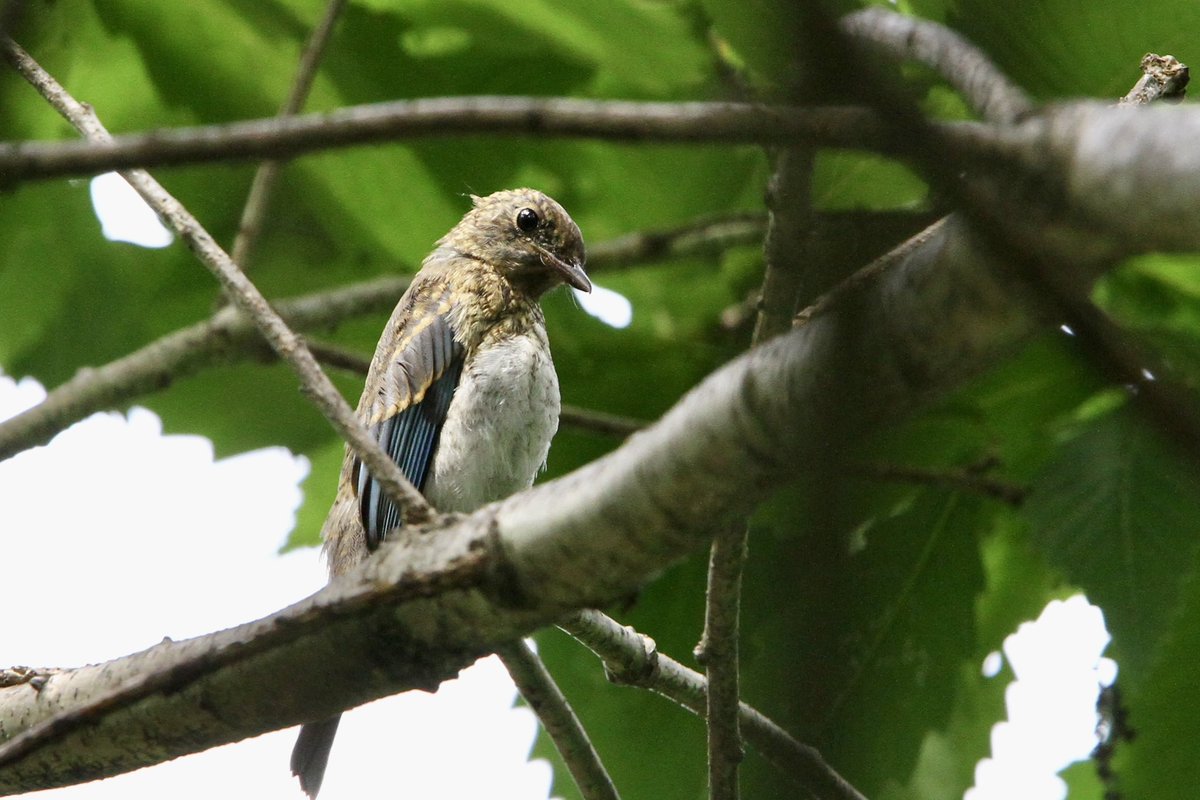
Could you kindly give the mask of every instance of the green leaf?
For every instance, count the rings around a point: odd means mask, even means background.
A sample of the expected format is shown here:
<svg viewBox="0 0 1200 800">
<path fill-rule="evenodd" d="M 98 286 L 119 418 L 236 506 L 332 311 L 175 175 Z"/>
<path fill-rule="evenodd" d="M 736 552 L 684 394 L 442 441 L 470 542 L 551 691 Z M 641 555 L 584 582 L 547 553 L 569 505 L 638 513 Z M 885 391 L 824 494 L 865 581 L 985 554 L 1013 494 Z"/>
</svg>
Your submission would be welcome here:
<svg viewBox="0 0 1200 800">
<path fill-rule="evenodd" d="M 1117 741 L 1112 765 L 1117 789 L 1127 797 L 1152 797 L 1158 800 L 1183 800 L 1194 795 L 1192 781 L 1200 755 L 1200 743 L 1194 733 L 1194 709 L 1200 706 L 1200 687 L 1195 678 L 1195 665 L 1200 657 L 1200 581 L 1196 580 L 1197 565 L 1194 548 L 1184 547 L 1175 553 L 1177 571 L 1188 575 L 1176 602 L 1160 612 L 1167 618 L 1162 625 L 1157 658 L 1146 673 L 1133 675 L 1133 681 L 1127 684 L 1125 662 L 1119 658 L 1120 676 L 1118 683 L 1124 690 L 1128 724 L 1133 734 L 1132 740 Z M 1185 508 L 1190 508 L 1196 497 L 1192 495 L 1178 498 Z M 1116 644 L 1120 635 L 1110 622 Z M 1194 515 L 1188 524 L 1196 524 Z"/>
<path fill-rule="evenodd" d="M 1035 539 L 1049 561 L 1103 609 L 1113 640 L 1111 653 L 1120 666 L 1123 686 L 1134 689 L 1145 680 L 1160 650 L 1163 637 L 1179 607 L 1181 586 L 1194 572 L 1196 546 L 1200 539 L 1200 478 L 1193 460 L 1180 453 L 1131 411 L 1123 410 L 1090 423 L 1065 445 L 1036 481 L 1024 509 Z"/>
<path fill-rule="evenodd" d="M 977 537 L 988 518 L 978 498 L 940 490 L 831 482 L 779 496 L 755 519 L 748 573 L 756 577 L 746 588 L 743 613 L 748 625 L 744 639 L 746 663 L 756 665 L 743 681 L 745 697 L 822 753 L 829 762 L 869 796 L 911 772 L 926 733 L 946 726 L 955 699 L 952 690 L 964 662 L 976 652 L 974 603 L 983 581 Z"/>
</svg>

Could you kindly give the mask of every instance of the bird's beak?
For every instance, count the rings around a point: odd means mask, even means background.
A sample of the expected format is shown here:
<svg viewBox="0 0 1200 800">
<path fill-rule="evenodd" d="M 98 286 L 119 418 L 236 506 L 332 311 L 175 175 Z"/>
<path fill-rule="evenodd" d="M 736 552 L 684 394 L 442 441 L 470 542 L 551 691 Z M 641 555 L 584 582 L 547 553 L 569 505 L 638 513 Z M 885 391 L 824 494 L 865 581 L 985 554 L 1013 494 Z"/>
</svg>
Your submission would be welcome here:
<svg viewBox="0 0 1200 800">
<path fill-rule="evenodd" d="M 550 262 L 554 269 L 560 273 L 565 283 L 581 291 L 588 293 L 592 292 L 592 284 L 585 272 L 582 264 L 574 261 L 569 262 L 550 255 Z"/>
</svg>

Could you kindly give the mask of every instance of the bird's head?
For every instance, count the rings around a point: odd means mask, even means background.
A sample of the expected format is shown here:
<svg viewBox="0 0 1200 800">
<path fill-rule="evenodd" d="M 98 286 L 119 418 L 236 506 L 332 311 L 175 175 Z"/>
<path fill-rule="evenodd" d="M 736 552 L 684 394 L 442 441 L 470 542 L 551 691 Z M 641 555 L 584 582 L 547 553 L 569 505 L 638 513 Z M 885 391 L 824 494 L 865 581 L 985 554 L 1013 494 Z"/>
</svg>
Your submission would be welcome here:
<svg viewBox="0 0 1200 800">
<path fill-rule="evenodd" d="M 474 207 L 439 243 L 467 256 L 488 264 L 506 277 L 515 285 L 535 298 L 561 282 L 583 291 L 590 292 L 592 285 L 584 270 L 585 250 L 580 229 L 563 207 L 544 193 L 531 189 L 517 189 L 498 192 L 485 197 L 472 196 Z"/>
</svg>

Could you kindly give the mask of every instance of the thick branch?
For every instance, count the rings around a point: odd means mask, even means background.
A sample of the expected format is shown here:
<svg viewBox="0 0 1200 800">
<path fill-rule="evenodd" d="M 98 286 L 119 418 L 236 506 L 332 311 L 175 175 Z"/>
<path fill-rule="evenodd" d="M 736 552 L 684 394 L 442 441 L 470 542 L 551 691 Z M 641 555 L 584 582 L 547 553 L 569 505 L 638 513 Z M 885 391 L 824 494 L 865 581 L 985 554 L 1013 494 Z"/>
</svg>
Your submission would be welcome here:
<svg viewBox="0 0 1200 800">
<path fill-rule="evenodd" d="M 1195 395 L 1089 301 L 1090 278 L 1111 267 L 1119 257 L 1155 249 L 1193 249 L 1200 233 L 1193 214 L 1181 213 L 1192 204 L 1179 190 L 1182 183 L 1195 197 L 1197 156 L 1179 144 L 1200 128 L 1200 114 L 1180 115 L 1167 124 L 1161 107 L 1136 110 L 1082 102 L 1050 108 L 993 131 L 992 153 L 956 151 L 942 129 L 928 122 L 901 91 L 886 91 L 887 79 L 853 56 L 857 45 L 818 11 L 812 14 L 809 58 L 816 64 L 831 53 L 839 53 L 848 85 L 858 86 L 889 127 L 892 141 L 906 144 L 906 155 L 934 187 L 942 190 L 973 224 L 981 245 L 991 251 L 991 257 L 1008 263 L 1015 279 L 1030 288 L 1029 297 L 1045 314 L 1056 315 L 1074 329 L 1086 355 L 1115 382 L 1137 386 L 1137 403 L 1158 427 L 1190 453 L 1200 452 L 1200 422 Z M 963 171 L 978 169 L 972 180 L 962 180 Z M 1154 378 L 1143 377 L 1148 365 Z"/>
<path fill-rule="evenodd" d="M 349 107 L 330 112 L 119 136 L 107 143 L 33 142 L 0 145 L 0 183 L 11 184 L 35 179 L 92 174 L 137 166 L 148 167 L 255 158 L 284 158 L 318 150 L 419 137 L 442 137 L 483 133 L 499 135 L 570 136 L 628 142 L 785 143 L 798 140 L 849 147 L 878 143 L 874 136 L 879 124 L 873 115 L 854 108 L 803 109 L 753 104 L 706 102 L 676 103 L 484 96 L 396 101 Z"/>
<path fill-rule="evenodd" d="M 704 546 L 716 532 L 742 519 L 773 488 L 794 479 L 797 470 L 822 465 L 828 440 L 850 444 L 882 424 L 891 423 L 996 361 L 1037 328 L 994 265 L 979 260 L 961 223 L 952 217 L 938 228 L 936 246 L 922 247 L 807 325 L 751 351 L 710 376 L 658 422 L 595 463 L 475 513 L 430 535 L 414 532 L 383 548 L 360 569 L 309 599 L 262 621 L 182 643 L 166 643 L 136 656 L 49 677 L 40 694 L 25 685 L 0 690 L 0 729 L 16 734 L 63 712 L 99 702 L 116 687 L 143 679 L 100 715 L 81 719 L 31 746 L 13 740 L 0 776 L 0 791 L 23 791 L 98 777 L 315 718 L 397 691 L 434 685 L 486 652 L 579 609 L 595 607 L 625 596 L 677 559 Z M 153 732 L 155 747 L 138 746 L 145 732 Z M 157 684 L 143 676 L 167 675 Z"/>
<path fill-rule="evenodd" d="M 609 678 L 615 683 L 646 688 L 675 702 L 699 716 L 705 715 L 707 687 L 705 677 L 658 652 L 652 639 L 620 624 L 598 611 L 585 610 L 560 622 L 559 626 L 586 646 L 602 659 Z M 865 800 L 862 795 L 829 765 L 815 748 L 798 742 L 776 723 L 743 701 L 738 706 L 739 725 L 749 743 L 784 774 L 809 791 L 818 800 Z"/>
</svg>

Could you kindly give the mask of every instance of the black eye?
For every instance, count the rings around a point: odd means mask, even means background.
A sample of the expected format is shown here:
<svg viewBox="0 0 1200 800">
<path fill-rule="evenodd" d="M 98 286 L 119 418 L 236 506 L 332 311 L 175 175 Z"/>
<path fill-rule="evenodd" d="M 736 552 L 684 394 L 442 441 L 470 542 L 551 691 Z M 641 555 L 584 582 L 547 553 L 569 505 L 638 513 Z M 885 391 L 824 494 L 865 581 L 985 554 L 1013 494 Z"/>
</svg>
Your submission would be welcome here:
<svg viewBox="0 0 1200 800">
<path fill-rule="evenodd" d="M 517 226 L 523 231 L 527 233 L 532 231 L 538 226 L 540 219 L 536 211 L 530 208 L 525 208 L 518 212 L 516 219 Z"/>
</svg>

